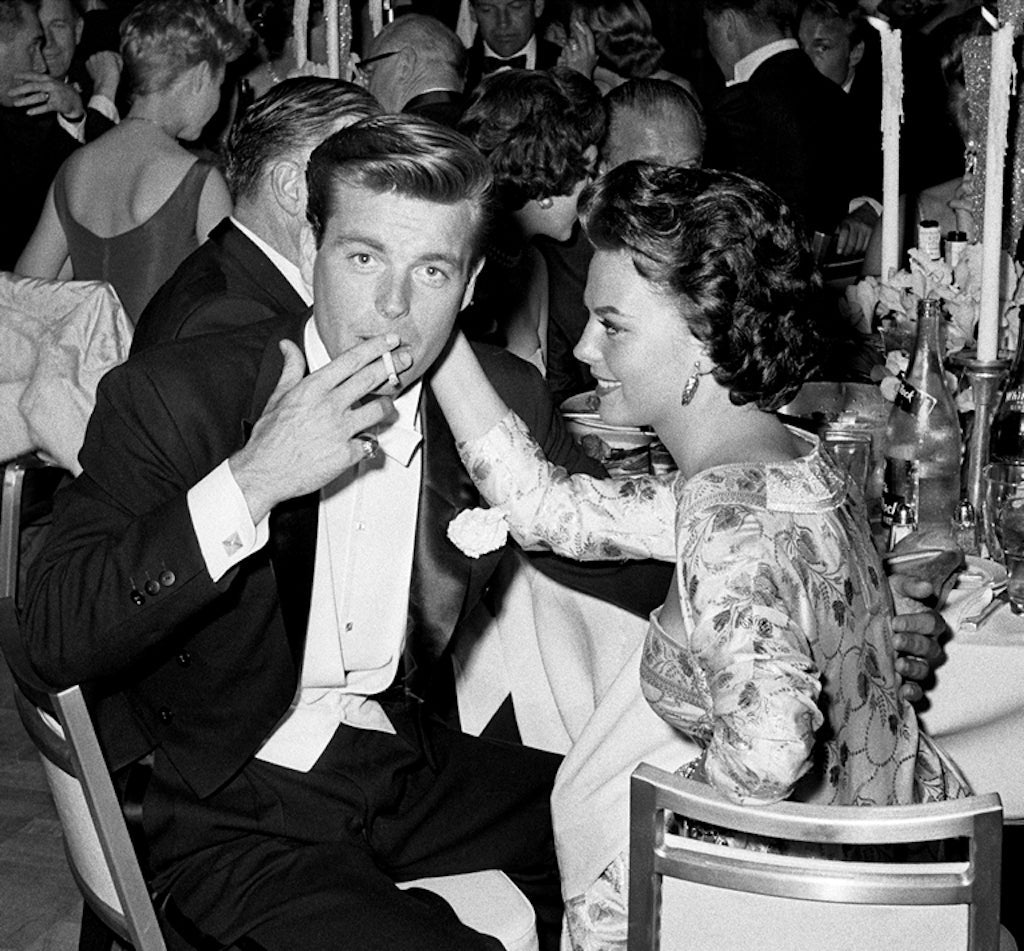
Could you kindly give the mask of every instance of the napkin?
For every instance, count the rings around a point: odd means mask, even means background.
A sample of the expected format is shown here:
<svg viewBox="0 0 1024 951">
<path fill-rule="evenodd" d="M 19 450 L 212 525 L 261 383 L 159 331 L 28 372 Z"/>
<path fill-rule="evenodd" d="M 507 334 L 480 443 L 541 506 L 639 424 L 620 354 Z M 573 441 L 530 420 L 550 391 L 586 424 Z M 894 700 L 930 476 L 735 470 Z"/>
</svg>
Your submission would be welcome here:
<svg viewBox="0 0 1024 951">
<path fill-rule="evenodd" d="M 992 582 L 963 588 L 956 588 L 951 591 L 941 611 L 943 617 L 952 631 L 957 632 L 961 631 L 964 619 L 980 614 L 991 601 L 994 594 L 994 587 Z"/>
</svg>

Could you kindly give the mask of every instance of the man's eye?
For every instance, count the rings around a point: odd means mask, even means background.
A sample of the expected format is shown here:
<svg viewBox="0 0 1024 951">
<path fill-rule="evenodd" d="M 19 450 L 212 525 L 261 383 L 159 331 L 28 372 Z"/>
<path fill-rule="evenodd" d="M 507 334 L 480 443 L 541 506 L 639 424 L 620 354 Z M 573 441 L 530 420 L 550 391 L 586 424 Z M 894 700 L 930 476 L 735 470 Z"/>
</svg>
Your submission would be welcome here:
<svg viewBox="0 0 1024 951">
<path fill-rule="evenodd" d="M 363 252 L 357 252 L 350 255 L 350 259 L 356 264 L 360 266 L 367 266 L 374 260 L 370 254 Z"/>
<path fill-rule="evenodd" d="M 423 274 L 431 284 L 439 284 L 448 280 L 448 274 L 438 266 L 428 265 L 423 267 Z"/>
</svg>

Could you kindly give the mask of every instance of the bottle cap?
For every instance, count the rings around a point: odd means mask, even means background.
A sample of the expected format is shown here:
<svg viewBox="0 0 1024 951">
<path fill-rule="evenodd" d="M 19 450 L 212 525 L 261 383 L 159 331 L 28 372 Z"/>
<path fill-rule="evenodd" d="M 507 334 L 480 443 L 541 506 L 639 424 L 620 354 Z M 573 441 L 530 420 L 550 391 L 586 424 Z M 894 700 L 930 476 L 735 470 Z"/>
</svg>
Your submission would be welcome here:
<svg viewBox="0 0 1024 951">
<path fill-rule="evenodd" d="M 961 499 L 957 506 L 955 516 L 955 521 L 959 527 L 970 527 L 974 525 L 975 521 L 975 512 L 974 507 L 968 499 Z"/>
</svg>

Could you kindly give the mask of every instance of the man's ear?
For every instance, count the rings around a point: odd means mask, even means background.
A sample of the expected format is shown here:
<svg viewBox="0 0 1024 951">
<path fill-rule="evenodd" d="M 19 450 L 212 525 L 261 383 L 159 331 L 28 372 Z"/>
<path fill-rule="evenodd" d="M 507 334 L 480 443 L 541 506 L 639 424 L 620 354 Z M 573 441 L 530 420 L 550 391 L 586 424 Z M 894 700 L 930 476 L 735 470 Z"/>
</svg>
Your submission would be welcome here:
<svg viewBox="0 0 1024 951">
<path fill-rule="evenodd" d="M 856 67 L 861 61 L 865 52 L 865 42 L 862 40 L 855 45 L 851 47 L 849 59 L 849 67 L 852 68 Z"/>
<path fill-rule="evenodd" d="M 314 286 L 314 268 L 318 250 L 312 228 L 308 221 L 304 221 L 301 226 L 299 238 L 299 266 L 302 278 L 311 290 Z"/>
<path fill-rule="evenodd" d="M 275 201 L 291 215 L 301 219 L 305 215 L 306 193 L 305 172 L 299 163 L 286 159 L 281 159 L 272 165 L 269 173 L 271 189 Z"/>
<path fill-rule="evenodd" d="M 588 169 L 591 175 L 595 174 L 597 169 L 599 153 L 596 143 L 588 146 L 584 153 L 584 157 L 587 163 Z"/>
<path fill-rule="evenodd" d="M 75 46 L 77 47 L 81 41 L 83 35 L 85 23 L 81 16 L 77 16 L 75 24 Z"/>
<path fill-rule="evenodd" d="M 486 261 L 486 257 L 481 257 L 474 267 L 466 284 L 462 300 L 460 306 L 460 312 L 472 303 L 477 279 Z"/>
<path fill-rule="evenodd" d="M 536 20 L 540 20 L 543 15 L 543 13 L 545 6 L 545 0 L 534 0 L 534 15 Z"/>
</svg>

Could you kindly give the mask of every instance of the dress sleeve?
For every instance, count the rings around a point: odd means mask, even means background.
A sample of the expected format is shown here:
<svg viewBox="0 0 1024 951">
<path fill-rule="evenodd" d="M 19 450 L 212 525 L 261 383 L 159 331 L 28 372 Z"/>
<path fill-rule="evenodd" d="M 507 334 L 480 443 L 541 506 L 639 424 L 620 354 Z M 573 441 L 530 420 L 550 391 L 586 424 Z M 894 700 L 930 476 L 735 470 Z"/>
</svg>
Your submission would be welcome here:
<svg viewBox="0 0 1024 951">
<path fill-rule="evenodd" d="M 503 511 L 512 535 L 524 549 L 548 550 L 576 560 L 607 560 L 652 558 L 669 561 L 675 560 L 675 486 L 680 476 L 635 476 L 599 479 L 588 475 L 569 475 L 564 468 L 550 464 L 519 417 L 511 412 L 481 438 L 458 445 L 461 458 L 473 480 L 490 505 Z"/>
<path fill-rule="evenodd" d="M 798 779 L 810 768 L 815 735 L 823 719 L 817 704 L 821 683 L 811 650 L 816 615 L 795 567 L 780 553 L 789 547 L 777 543 L 794 528 L 791 515 L 738 504 L 719 504 L 700 510 L 680 525 L 680 595 L 694 623 L 689 647 L 704 672 L 711 703 L 711 730 L 704 756 L 706 778 L 725 795 L 738 802 L 767 803 L 787 799 Z"/>
</svg>

